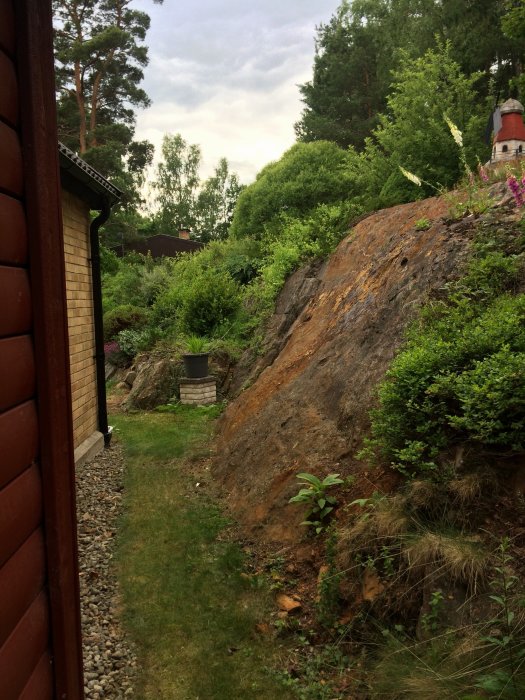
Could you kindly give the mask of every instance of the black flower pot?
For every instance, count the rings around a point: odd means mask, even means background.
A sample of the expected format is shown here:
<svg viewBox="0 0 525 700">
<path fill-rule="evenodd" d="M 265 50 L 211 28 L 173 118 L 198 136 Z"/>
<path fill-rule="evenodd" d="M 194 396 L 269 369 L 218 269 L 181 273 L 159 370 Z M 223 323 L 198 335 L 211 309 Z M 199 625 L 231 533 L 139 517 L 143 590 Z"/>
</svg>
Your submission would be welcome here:
<svg viewBox="0 0 525 700">
<path fill-rule="evenodd" d="M 209 353 L 189 353 L 183 355 L 183 359 L 186 376 L 191 379 L 198 379 L 208 376 L 208 365 Z"/>
</svg>

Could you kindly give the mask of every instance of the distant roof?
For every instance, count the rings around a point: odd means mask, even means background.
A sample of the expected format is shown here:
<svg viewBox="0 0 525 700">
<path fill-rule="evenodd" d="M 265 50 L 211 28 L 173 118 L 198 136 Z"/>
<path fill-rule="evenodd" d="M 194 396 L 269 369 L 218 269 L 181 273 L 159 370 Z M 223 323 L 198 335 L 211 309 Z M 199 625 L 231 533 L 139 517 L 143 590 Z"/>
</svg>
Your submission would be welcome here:
<svg viewBox="0 0 525 700">
<path fill-rule="evenodd" d="M 176 257 L 181 254 L 195 252 L 203 247 L 203 244 L 197 241 L 177 237 L 177 236 L 166 234 L 156 234 L 146 239 L 126 245 L 126 252 L 132 251 L 144 254 L 150 253 L 153 258 L 166 257 Z M 114 251 L 118 254 L 122 253 L 119 249 Z"/>
<path fill-rule="evenodd" d="M 88 203 L 92 209 L 99 209 L 107 203 L 111 206 L 121 199 L 123 192 L 113 185 L 96 170 L 75 153 L 59 141 L 59 160 L 62 186 L 67 190 L 75 194 Z"/>
</svg>

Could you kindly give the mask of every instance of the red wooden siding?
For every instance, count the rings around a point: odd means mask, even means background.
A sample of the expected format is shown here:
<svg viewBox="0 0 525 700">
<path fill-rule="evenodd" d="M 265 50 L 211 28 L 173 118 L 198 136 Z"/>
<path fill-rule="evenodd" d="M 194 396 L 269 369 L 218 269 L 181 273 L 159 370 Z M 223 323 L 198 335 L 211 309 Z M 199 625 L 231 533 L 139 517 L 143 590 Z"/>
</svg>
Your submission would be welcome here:
<svg viewBox="0 0 525 700">
<path fill-rule="evenodd" d="M 2 313 L 0 317 L 0 337 L 19 335 L 31 331 L 31 301 L 29 279 L 27 271 L 19 268 L 13 267 L 0 266 L 0 297 L 2 301 Z"/>
<path fill-rule="evenodd" d="M 0 52 L 0 73 L 2 77 L 0 84 L 0 117 L 7 123 L 12 126 L 17 126 L 18 118 L 18 88 L 16 75 L 13 63 L 3 52 Z"/>
<path fill-rule="evenodd" d="M 24 265 L 27 260 L 27 236 L 24 211 L 21 203 L 16 199 L 0 194 L 0 264 L 20 265 Z"/>
<path fill-rule="evenodd" d="M 42 488 L 39 469 L 37 465 L 33 465 L 0 491 L 0 565 L 4 564 L 17 551 L 40 524 L 42 519 Z"/>
<path fill-rule="evenodd" d="M 63 255 L 54 99 L 51 10 L 51 0 L 0 0 L 0 700 L 79 700 L 83 697 L 75 528 L 73 457 Z"/>
<path fill-rule="evenodd" d="M 0 599 L 6 603 L 3 615 L 0 619 L 0 646 L 4 643 L 44 586 L 45 556 L 45 548 L 42 530 L 36 530 L 9 560 L 0 572 Z"/>
<path fill-rule="evenodd" d="M 15 51 L 15 28 L 14 7 L 14 3 L 9 0 L 2 0 L 0 3 L 0 49 L 1 49 L 12 56 Z"/>
<path fill-rule="evenodd" d="M 34 401 L 30 401 L 0 414 L 0 444 L 2 448 L 2 453 L 8 457 L 0 457 L 0 489 L 17 476 L 36 460 L 38 448 L 38 423 L 36 406 Z"/>
<path fill-rule="evenodd" d="M 3 698 L 17 700 L 24 689 L 49 645 L 49 607 L 45 594 L 41 593 L 32 603 L 21 619 L 17 626 L 0 650 L 0 676 L 2 683 Z"/>
<path fill-rule="evenodd" d="M 23 193 L 23 167 L 21 146 L 17 132 L 8 125 L 0 121 L 0 161 L 4 166 L 0 169 L 0 189 L 5 192 L 14 196 L 21 197 Z"/>
<path fill-rule="evenodd" d="M 46 652 L 41 658 L 31 677 L 26 686 L 20 695 L 19 700 L 52 700 L 54 695 L 53 684 L 52 665 L 51 656 Z"/>
<path fill-rule="evenodd" d="M 0 340 L 0 412 L 28 400 L 35 394 L 35 367 L 33 347 L 31 337 L 27 335 Z"/>
</svg>

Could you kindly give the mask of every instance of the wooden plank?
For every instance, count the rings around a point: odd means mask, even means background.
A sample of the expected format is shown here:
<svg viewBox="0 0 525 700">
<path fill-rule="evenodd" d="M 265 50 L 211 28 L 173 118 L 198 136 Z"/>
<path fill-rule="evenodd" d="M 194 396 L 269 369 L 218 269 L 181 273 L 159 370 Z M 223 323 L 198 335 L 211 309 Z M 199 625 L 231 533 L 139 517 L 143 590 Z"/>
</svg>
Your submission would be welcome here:
<svg viewBox="0 0 525 700">
<path fill-rule="evenodd" d="M 13 55 L 15 51 L 15 26 L 12 0 L 0 0 L 0 48 Z"/>
<path fill-rule="evenodd" d="M 52 632 L 52 651 L 56 697 L 77 700 L 83 699 L 83 680 L 76 524 L 74 462 L 66 304 L 60 180 L 57 145 L 52 13 L 52 0 L 18 0 L 14 3 L 17 41 L 17 72 L 20 89 L 20 122 L 24 169 L 25 200 L 30 254 L 38 401 L 41 442 L 39 458 L 43 484 L 48 582 Z"/>
<path fill-rule="evenodd" d="M 18 122 L 18 86 L 14 64 L 4 51 L 0 50 L 0 118 L 15 128 Z"/>
<path fill-rule="evenodd" d="M 0 316 L 0 337 L 19 335 L 30 332 L 32 319 L 31 298 L 28 272 L 24 269 L 13 267 L 0 266 L 0 297 L 2 305 L 2 312 Z"/>
<path fill-rule="evenodd" d="M 16 199 L 0 193 L 0 263 L 4 264 L 23 265 L 27 263 L 27 236 L 24 210 L 22 204 Z"/>
<path fill-rule="evenodd" d="M 0 678 L 2 694 L 2 700 L 19 700 L 20 696 L 49 645 L 49 626 L 48 603 L 45 593 L 41 593 L 27 611 L 13 632 L 0 650 Z"/>
<path fill-rule="evenodd" d="M 45 653 L 35 669 L 28 683 L 20 695 L 18 700 L 53 700 L 54 693 L 53 686 L 52 663 L 49 653 Z"/>
<path fill-rule="evenodd" d="M 36 460 L 38 451 L 38 422 L 35 401 L 30 401 L 0 415 L 0 489 L 19 475 Z"/>
<path fill-rule="evenodd" d="M 21 147 L 17 132 L 12 128 L 0 121 L 0 163 L 3 165 L 0 169 L 0 189 L 6 193 L 18 197 L 23 196 L 23 167 Z"/>
<path fill-rule="evenodd" d="M 32 466 L 0 492 L 0 567 L 8 560 L 38 527 L 42 518 L 42 484 L 37 466 Z"/>
<path fill-rule="evenodd" d="M 32 342 L 30 336 L 19 336 L 19 337 L 0 340 L 0 411 L 3 411 L 29 400 L 35 394 L 35 363 Z"/>
<path fill-rule="evenodd" d="M 45 575 L 45 551 L 43 533 L 39 528 L 29 538 L 5 564 L 0 570 L 0 648 L 13 631 L 25 613 L 42 589 L 44 585 Z"/>
</svg>

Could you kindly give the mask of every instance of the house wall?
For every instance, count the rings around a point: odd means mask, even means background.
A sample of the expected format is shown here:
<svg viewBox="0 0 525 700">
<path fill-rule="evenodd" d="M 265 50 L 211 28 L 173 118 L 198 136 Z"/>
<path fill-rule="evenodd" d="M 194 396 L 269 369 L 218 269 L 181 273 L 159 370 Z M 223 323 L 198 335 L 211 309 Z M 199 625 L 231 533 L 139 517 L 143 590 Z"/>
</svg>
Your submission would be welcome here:
<svg viewBox="0 0 525 700">
<path fill-rule="evenodd" d="M 67 300 L 73 416 L 74 447 L 76 451 L 97 432 L 97 397 L 94 326 L 93 321 L 93 301 L 90 256 L 89 230 L 90 218 L 89 207 L 81 199 L 67 191 L 63 191 L 62 200 Z"/>
<path fill-rule="evenodd" d="M 51 0 L 0 0 L 0 700 L 83 700 L 83 690 L 72 430 L 62 228 L 59 191 Z"/>
</svg>

